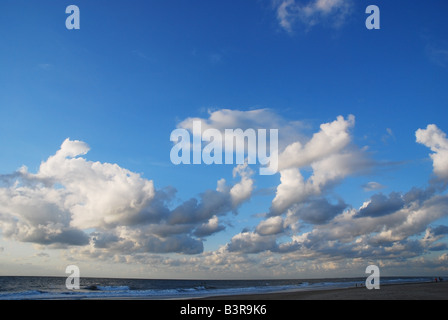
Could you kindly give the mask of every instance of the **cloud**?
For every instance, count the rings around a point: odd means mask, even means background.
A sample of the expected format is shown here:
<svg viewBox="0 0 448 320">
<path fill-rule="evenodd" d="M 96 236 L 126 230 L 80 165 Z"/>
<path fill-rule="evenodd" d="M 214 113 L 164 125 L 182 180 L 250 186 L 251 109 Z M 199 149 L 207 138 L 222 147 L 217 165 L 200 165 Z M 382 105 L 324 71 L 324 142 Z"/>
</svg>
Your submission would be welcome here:
<svg viewBox="0 0 448 320">
<path fill-rule="evenodd" d="M 371 259 L 389 261 L 405 261 L 419 257 L 425 253 L 446 250 L 448 245 L 443 242 L 447 234 L 447 228 L 444 224 L 434 227 L 429 226 L 448 216 L 448 196 L 443 193 L 445 189 L 431 184 L 426 188 L 412 187 L 407 193 L 393 192 L 387 195 L 380 193 L 372 195 L 359 209 L 355 209 L 340 198 L 336 204 L 327 199 L 331 187 L 337 182 L 372 164 L 365 156 L 362 149 L 353 148 L 348 130 L 347 120 L 338 118 L 338 121 L 321 126 L 321 130 L 305 143 L 290 149 L 285 148 L 295 160 L 287 162 L 286 169 L 280 170 L 280 181 L 267 218 L 260 222 L 254 231 L 246 230 L 233 237 L 226 248 L 229 252 L 282 254 L 282 260 L 305 259 L 314 263 L 311 267 L 337 261 L 357 261 L 361 259 Z M 444 177 L 445 167 L 444 157 L 440 157 L 445 151 L 448 142 L 444 133 L 431 124 L 427 129 L 416 131 L 417 141 L 429 147 L 435 153 L 431 155 L 434 162 L 434 171 L 440 177 Z M 371 182 L 364 185 L 370 191 L 384 188 L 379 183 Z M 307 179 L 301 174 L 302 166 L 309 166 L 313 172 Z M 327 131 L 331 134 L 324 135 L 322 127 L 335 129 Z M 316 143 L 321 139 L 327 143 Z M 286 166 L 281 161 L 278 166 Z M 432 263 L 439 265 L 438 261 Z"/>
<path fill-rule="evenodd" d="M 9 237 L 22 242 L 31 242 L 46 245 L 54 244 L 65 245 L 84 245 L 88 243 L 88 236 L 79 229 L 70 225 L 70 213 L 63 207 L 62 203 L 65 196 L 65 190 L 47 188 L 45 185 L 34 185 L 35 181 L 27 186 L 27 173 L 22 172 L 18 174 L 13 187 L 9 188 L 0 188 L 0 227 L 4 236 Z M 19 182 L 24 180 L 23 185 Z"/>
<path fill-rule="evenodd" d="M 275 236 L 262 236 L 257 233 L 253 232 L 243 232 L 234 236 L 231 240 L 226 249 L 230 252 L 253 253 L 258 253 L 263 251 L 272 250 L 277 250 L 277 245 Z"/>
<path fill-rule="evenodd" d="M 203 252 L 203 242 L 198 239 L 195 239 L 186 235 L 175 235 L 170 237 L 165 238 L 161 238 L 153 236 L 149 236 L 144 239 L 143 248 L 144 246 L 144 252 L 159 253 L 163 253 L 174 252 L 186 254 L 197 254 Z"/>
<path fill-rule="evenodd" d="M 447 235 L 448 235 L 448 226 L 442 225 L 440 225 L 434 228 L 431 228 L 431 230 L 434 235 L 434 236 Z"/>
<path fill-rule="evenodd" d="M 282 217 L 278 216 L 274 216 L 276 217 L 271 217 L 267 219 L 260 222 L 256 228 L 256 232 L 260 235 L 264 236 L 268 235 L 272 235 L 281 233 L 284 229 L 283 225 L 284 223 Z"/>
<path fill-rule="evenodd" d="M 224 229 L 218 222 L 218 217 L 230 212 L 237 212 L 238 207 L 250 198 L 253 188 L 252 171 L 245 165 L 238 165 L 234 171 L 234 178 L 241 178 L 233 185 L 226 185 L 225 180 L 220 179 L 216 190 L 206 190 L 197 197 L 189 199 L 174 207 L 170 206 L 177 191 L 172 187 L 156 190 L 152 181 L 143 178 L 138 174 L 114 164 L 89 161 L 83 157 L 89 150 L 89 146 L 81 141 L 66 139 L 58 151 L 41 164 L 36 174 L 29 173 L 25 166 L 15 173 L 0 176 L 0 226 L 3 236 L 24 242 L 56 246 L 90 246 L 92 250 L 106 249 L 118 253 L 160 253 L 177 252 L 187 254 L 196 254 L 203 251 L 202 239 Z"/>
<path fill-rule="evenodd" d="M 338 215 L 342 213 L 348 206 L 340 199 L 337 204 L 332 204 L 326 199 L 320 198 L 309 201 L 301 206 L 297 206 L 294 213 L 298 218 L 307 223 L 314 224 L 323 224 L 328 222 Z"/>
<path fill-rule="evenodd" d="M 365 203 L 359 211 L 359 216 L 368 216 L 372 217 L 386 215 L 396 211 L 402 208 L 405 203 L 403 198 L 400 194 L 396 192 L 392 192 L 388 197 L 382 194 L 377 194 L 372 196 L 369 202 Z"/>
<path fill-rule="evenodd" d="M 382 189 L 386 188 L 385 186 L 377 182 L 372 181 L 367 183 L 361 186 L 364 190 L 365 191 L 373 191 Z"/>
<path fill-rule="evenodd" d="M 276 195 L 272 202 L 271 211 L 275 212 L 280 214 L 284 212 L 295 203 L 305 200 L 309 195 L 313 191 L 308 189 L 303 177 L 300 172 L 296 167 L 291 169 L 287 169 L 280 172 L 280 184 L 277 188 Z"/>
<path fill-rule="evenodd" d="M 268 130 L 267 139 L 269 139 L 269 129 L 281 129 L 279 133 L 279 148 L 283 148 L 290 143 L 304 138 L 300 131 L 305 126 L 303 122 L 299 121 L 289 121 L 280 116 L 275 112 L 269 109 L 265 108 L 246 111 L 226 109 L 212 110 L 208 110 L 208 118 L 193 117 L 189 117 L 181 121 L 176 127 L 186 129 L 193 133 L 193 124 L 196 120 L 201 123 L 201 133 L 209 129 L 214 129 L 219 130 L 223 136 L 226 129 L 241 129 L 244 131 L 247 129 L 264 129 Z"/>
<path fill-rule="evenodd" d="M 349 115 L 347 119 L 339 115 L 336 120 L 330 123 L 325 123 L 320 126 L 319 132 L 315 133 L 311 139 L 305 143 L 301 143 L 300 141 L 296 141 L 288 145 L 279 156 L 279 170 L 295 167 L 302 167 L 310 164 L 342 150 L 350 144 L 351 138 L 349 130 L 354 126 L 355 118 L 353 115 Z"/>
<path fill-rule="evenodd" d="M 137 174 L 122 168 L 115 164 L 88 161 L 80 156 L 88 153 L 89 147 L 83 142 L 66 139 L 54 156 L 49 157 L 46 162 L 42 163 L 36 178 L 50 179 L 63 186 L 66 194 L 64 207 L 70 210 L 72 217 L 71 225 L 80 228 L 108 228 L 120 224 L 132 224 L 138 215 L 147 213 L 143 209 L 148 206 L 155 195 L 153 182 L 142 178 Z"/>
<path fill-rule="evenodd" d="M 294 142 L 287 146 L 279 155 L 280 183 L 277 187 L 276 195 L 272 202 L 271 214 L 281 214 L 293 205 L 305 202 L 310 198 L 322 195 L 324 192 L 350 175 L 362 172 L 373 166 L 373 162 L 367 157 L 365 152 L 352 144 L 352 139 L 349 131 L 354 125 L 355 120 L 354 116 L 350 116 L 346 119 L 339 115 L 336 120 L 330 123 L 325 123 L 320 126 L 320 130 L 311 137 L 306 143 Z M 312 174 L 307 180 L 303 177 L 301 170 L 307 167 L 311 168 Z"/>
<path fill-rule="evenodd" d="M 435 124 L 429 124 L 426 129 L 418 129 L 415 134 L 416 136 L 416 141 L 430 148 L 434 153 L 430 154 L 430 156 L 433 161 L 433 170 L 436 175 L 441 179 L 446 182 L 448 182 L 448 140 L 446 136 L 445 132 L 441 131 Z"/>
<path fill-rule="evenodd" d="M 448 249 L 448 245 L 446 243 L 438 242 L 436 242 L 442 239 L 448 235 L 448 226 L 442 225 L 440 225 L 436 227 L 431 227 L 431 226 L 426 229 L 424 237 L 421 240 L 422 245 L 426 247 L 428 247 L 433 251 L 439 251 Z"/>
<path fill-rule="evenodd" d="M 279 2 L 277 9 L 277 20 L 278 18 L 280 24 L 286 31 L 291 32 L 292 32 L 291 20 L 293 20 L 292 16 L 291 18 L 292 13 L 290 13 L 289 8 L 290 7 L 296 4 L 294 0 L 286 0 L 284 1 Z"/>
<path fill-rule="evenodd" d="M 259 223 L 254 232 L 246 230 L 232 238 L 227 248 L 232 252 L 240 251 L 246 253 L 252 253 L 265 251 L 278 252 L 292 252 L 300 249 L 299 242 L 281 243 L 276 240 L 281 236 L 298 232 L 301 224 L 326 225 L 342 214 L 348 205 L 340 198 L 335 205 L 325 198 L 329 190 L 348 176 L 362 172 L 373 165 L 363 150 L 353 144 L 350 129 L 354 126 L 355 118 L 350 115 L 346 118 L 339 116 L 332 122 L 321 124 L 320 130 L 307 139 L 302 136 L 301 141 L 295 141 L 286 146 L 279 155 L 280 183 L 277 187 L 267 218 Z M 306 169 L 311 169 L 311 175 L 306 179 L 301 172 Z"/>
<path fill-rule="evenodd" d="M 278 179 L 270 179 L 272 193 L 263 195 L 271 197 L 270 207 L 258 215 L 245 211 L 257 224 L 239 225 L 241 232 L 234 234 L 216 250 L 205 251 L 204 242 L 234 224 L 231 220 L 249 201 L 254 202 L 256 182 L 251 167 L 246 163 L 233 167 L 233 179 L 216 179 L 216 189 L 207 189 L 188 199 L 178 199 L 176 187 L 155 188 L 153 181 L 115 164 L 88 160 L 89 147 L 85 142 L 66 139 L 55 153 L 42 162 L 36 173 L 31 173 L 25 166 L 10 174 L 0 175 L 0 227 L 2 236 L 11 240 L 36 244 L 49 248 L 66 248 L 64 255 L 89 261 L 110 261 L 148 267 L 161 272 L 187 272 L 214 275 L 220 273 L 250 275 L 255 265 L 266 276 L 287 276 L 306 271 L 320 272 L 337 268 L 360 268 L 372 260 L 391 268 L 417 263 L 425 268 L 441 268 L 446 261 L 447 237 L 448 197 L 445 186 L 430 182 L 426 188 L 410 187 L 407 192 L 392 191 L 386 195 L 378 191 L 385 186 L 369 179 L 362 187 L 367 191 L 375 191 L 366 198 L 363 205 L 355 207 L 337 193 L 337 186 L 346 179 L 366 172 L 377 164 L 369 158 L 366 148 L 355 145 L 352 132 L 355 125 L 355 116 L 342 116 L 321 125 L 311 134 L 303 134 L 311 129 L 306 123 L 287 120 L 268 109 L 245 111 L 223 109 L 209 112 L 206 118 L 188 118 L 178 124 L 187 128 L 193 119 L 199 119 L 205 128 L 260 128 L 285 127 L 292 135 L 281 138 Z M 444 132 L 434 125 L 416 131 L 416 142 L 430 148 L 435 175 L 443 181 L 447 181 L 446 153 L 448 149 L 448 140 Z M 435 258 L 423 261 L 417 260 L 429 253 Z"/>
<path fill-rule="evenodd" d="M 423 191 L 419 193 L 426 196 L 422 198 L 401 196 L 393 193 L 387 197 L 383 196 L 379 197 L 375 196 L 358 210 L 354 209 L 347 209 L 338 213 L 324 223 L 315 226 L 311 231 L 291 236 L 292 242 L 280 244 L 279 249 L 292 252 L 301 252 L 307 255 L 311 254 L 316 257 L 341 257 L 345 258 L 366 257 L 375 257 L 375 259 L 395 258 L 399 257 L 406 258 L 417 256 L 428 250 L 436 250 L 441 245 L 435 246 L 434 242 L 443 238 L 447 232 L 445 227 L 429 229 L 433 239 L 431 243 L 427 241 L 415 241 L 412 237 L 418 236 L 427 229 L 429 224 L 447 216 L 448 204 L 448 195 L 434 195 L 428 199 Z M 422 239 L 428 238 L 428 232 Z M 408 199 L 408 201 L 402 201 L 398 199 Z M 439 236 L 434 238 L 435 233 Z"/>
<path fill-rule="evenodd" d="M 334 27 L 338 27 L 342 25 L 350 14 L 352 10 L 352 2 L 348 0 L 311 0 L 307 1 L 293 0 L 276 0 L 272 2 L 276 10 L 277 18 L 281 27 L 289 33 L 293 32 L 294 26 L 298 24 L 302 25 L 307 29 L 324 22 L 330 23 Z"/>
<path fill-rule="evenodd" d="M 246 111 L 226 109 L 221 109 L 217 110 L 208 110 L 209 118 L 205 119 L 197 117 L 189 117 L 179 123 L 177 128 L 184 128 L 193 131 L 193 121 L 201 121 L 203 131 L 211 128 L 223 131 L 226 129 L 235 128 L 240 128 L 244 130 L 248 128 L 254 128 L 252 129 L 277 127 L 276 124 L 282 121 L 278 115 L 268 109 L 259 109 Z"/>
<path fill-rule="evenodd" d="M 202 237 L 209 236 L 225 229 L 225 226 L 219 224 L 219 220 L 217 216 L 215 215 L 206 222 L 196 228 L 195 232 L 194 230 L 194 235 L 198 237 Z"/>
<path fill-rule="evenodd" d="M 236 166 L 233 171 L 233 177 L 239 176 L 241 177 L 241 181 L 233 186 L 230 190 L 230 194 L 233 206 L 238 207 L 242 203 L 249 199 L 251 197 L 253 189 L 253 180 L 250 178 L 253 173 L 253 171 L 248 167 L 247 163 Z"/>
<path fill-rule="evenodd" d="M 306 139 L 305 135 L 301 132 L 304 126 L 303 122 L 297 121 L 289 121 L 281 117 L 269 109 L 259 109 L 246 111 L 222 109 L 213 111 L 208 110 L 209 118 L 190 117 L 182 121 L 177 125 L 178 129 L 184 129 L 190 132 L 182 133 L 188 138 L 182 138 L 187 143 L 186 147 L 190 150 L 196 147 L 204 147 L 204 151 L 208 148 L 222 148 L 222 154 L 218 156 L 220 162 L 233 163 L 235 157 L 236 163 L 242 163 L 244 159 L 250 164 L 260 164 L 260 174 L 272 174 L 277 172 L 278 156 L 278 150 L 282 150 L 291 143 Z M 208 141 L 213 140 L 209 143 L 203 142 L 201 144 L 188 141 L 191 137 L 190 133 L 199 140 Z M 174 137 L 175 143 L 179 142 Z"/>
</svg>

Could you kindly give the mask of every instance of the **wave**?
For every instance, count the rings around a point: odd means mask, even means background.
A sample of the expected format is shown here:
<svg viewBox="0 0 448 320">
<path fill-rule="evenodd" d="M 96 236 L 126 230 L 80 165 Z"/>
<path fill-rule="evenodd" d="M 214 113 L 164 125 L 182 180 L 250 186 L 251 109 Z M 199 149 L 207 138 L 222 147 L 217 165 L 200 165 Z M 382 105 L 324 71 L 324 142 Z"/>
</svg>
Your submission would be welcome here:
<svg viewBox="0 0 448 320">
<path fill-rule="evenodd" d="M 318 281 L 314 280 L 306 281 L 292 281 L 289 283 L 277 284 L 270 284 L 269 282 L 259 283 L 255 285 L 246 285 L 223 287 L 217 287 L 206 283 L 202 284 L 193 284 L 188 285 L 177 283 L 177 287 L 163 288 L 140 288 L 127 285 L 116 283 L 112 285 L 98 284 L 100 283 L 87 285 L 78 290 L 68 290 L 64 288 L 49 290 L 25 290 L 17 292 L 4 291 L 0 293 L 0 300 L 20 300 L 71 299 L 101 299 L 114 298 L 139 299 L 143 298 L 148 299 L 177 299 L 197 297 L 250 294 L 295 291 L 302 291 L 328 289 L 347 288 L 356 286 L 362 283 L 362 279 L 322 279 Z M 432 281 L 428 278 L 398 278 L 381 278 L 381 284 L 387 284 Z"/>
<path fill-rule="evenodd" d="M 298 288 L 298 286 L 277 286 L 255 287 L 227 288 L 208 288 L 205 286 L 199 286 L 188 288 L 160 289 L 133 290 L 126 286 L 108 286 L 92 285 L 79 290 L 75 290 L 55 292 L 48 291 L 32 290 L 20 292 L 8 292 L 0 293 L 0 300 L 29 300 L 62 299 L 96 299 L 119 298 L 135 298 L 160 299 L 200 297 L 207 296 L 259 293 L 263 293 Z"/>
<path fill-rule="evenodd" d="M 100 291 L 125 291 L 130 290 L 130 287 L 128 286 L 108 286 L 94 285 L 90 285 L 86 287 L 84 287 L 85 290 Z"/>
</svg>

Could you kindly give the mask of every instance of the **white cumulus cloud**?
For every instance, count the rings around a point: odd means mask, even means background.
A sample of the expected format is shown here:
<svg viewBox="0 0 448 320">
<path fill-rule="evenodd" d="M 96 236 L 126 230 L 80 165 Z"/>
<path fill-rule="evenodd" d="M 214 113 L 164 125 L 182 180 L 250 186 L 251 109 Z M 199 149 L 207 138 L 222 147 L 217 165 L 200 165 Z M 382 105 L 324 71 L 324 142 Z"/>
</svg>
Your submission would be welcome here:
<svg viewBox="0 0 448 320">
<path fill-rule="evenodd" d="M 416 132 L 416 141 L 430 148 L 433 153 L 429 155 L 433 161 L 433 169 L 435 174 L 441 179 L 448 182 L 448 140 L 446 136 L 446 133 L 441 130 L 434 124 L 429 124 L 426 129 L 418 129 Z"/>
</svg>

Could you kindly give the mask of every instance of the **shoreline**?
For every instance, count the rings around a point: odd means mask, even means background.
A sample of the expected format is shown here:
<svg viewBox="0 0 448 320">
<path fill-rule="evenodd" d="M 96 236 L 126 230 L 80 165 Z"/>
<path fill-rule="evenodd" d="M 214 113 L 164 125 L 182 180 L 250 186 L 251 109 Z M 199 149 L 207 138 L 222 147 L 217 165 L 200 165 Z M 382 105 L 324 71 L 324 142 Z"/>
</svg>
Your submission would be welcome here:
<svg viewBox="0 0 448 320">
<path fill-rule="evenodd" d="M 448 282 L 423 282 L 421 283 L 415 283 L 393 284 L 380 285 L 380 289 L 375 289 L 369 290 L 364 287 L 357 287 L 330 289 L 308 290 L 266 293 L 229 295 L 213 296 L 197 298 L 191 298 L 191 300 L 448 300 Z"/>
<path fill-rule="evenodd" d="M 93 294 L 89 292 L 71 295 L 71 294 L 38 295 L 34 296 L 27 295 L 21 298 L 13 297 L 13 299 L 24 300 L 150 300 L 159 301 L 163 300 L 167 301 L 171 300 L 190 301 L 217 300 L 231 300 L 235 301 L 254 300 L 260 301 L 267 300 L 346 300 L 448 300 L 448 281 L 436 282 L 426 282 L 421 282 L 395 283 L 380 283 L 380 288 L 370 290 L 363 286 L 338 287 L 291 288 L 280 291 L 248 292 L 243 293 L 239 292 L 206 292 L 181 295 L 169 295 L 163 296 L 148 294 L 136 295 L 119 292 L 115 295 L 106 291 L 104 297 L 99 290 L 99 295 Z"/>
</svg>

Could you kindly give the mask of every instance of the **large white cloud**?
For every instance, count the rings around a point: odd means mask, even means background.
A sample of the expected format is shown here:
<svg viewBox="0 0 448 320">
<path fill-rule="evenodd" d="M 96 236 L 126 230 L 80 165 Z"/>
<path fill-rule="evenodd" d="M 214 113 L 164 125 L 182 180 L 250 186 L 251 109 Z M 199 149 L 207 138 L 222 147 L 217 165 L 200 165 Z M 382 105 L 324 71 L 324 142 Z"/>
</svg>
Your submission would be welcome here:
<svg viewBox="0 0 448 320">
<path fill-rule="evenodd" d="M 143 178 L 138 174 L 122 168 L 116 164 L 104 163 L 88 161 L 80 156 L 85 154 L 90 150 L 84 142 L 66 139 L 56 153 L 41 164 L 39 171 L 35 176 L 36 178 L 49 179 L 62 186 L 65 191 L 64 207 L 70 210 L 72 217 L 71 225 L 82 229 L 104 227 L 112 227 L 119 224 L 128 224 L 148 206 L 155 194 L 153 182 Z"/>
<path fill-rule="evenodd" d="M 418 129 L 416 132 L 416 141 L 430 148 L 434 152 L 430 155 L 433 161 L 433 169 L 435 174 L 441 179 L 448 182 L 448 140 L 445 132 L 441 131 L 435 124 L 429 124 L 426 129 Z"/>
<path fill-rule="evenodd" d="M 353 115 L 349 115 L 346 120 L 343 116 L 339 116 L 333 122 L 321 124 L 320 130 L 316 133 L 305 143 L 301 143 L 300 141 L 296 141 L 288 145 L 279 155 L 279 170 L 295 167 L 302 167 L 313 163 L 326 157 L 339 152 L 349 145 L 351 138 L 349 130 L 355 125 L 355 118 Z"/>
<path fill-rule="evenodd" d="M 281 183 L 277 186 L 276 195 L 272 202 L 271 211 L 275 214 L 280 214 L 284 212 L 294 204 L 301 203 L 309 199 L 314 196 L 322 195 L 325 190 L 348 176 L 365 170 L 371 166 L 372 162 L 368 158 L 363 150 L 352 145 L 352 138 L 349 131 L 354 125 L 355 118 L 351 115 L 346 119 L 339 115 L 336 120 L 330 123 L 321 124 L 319 131 L 306 143 L 294 142 L 286 147 L 279 157 L 280 179 Z M 307 167 L 312 168 L 312 175 L 306 180 L 300 171 Z"/>
</svg>

